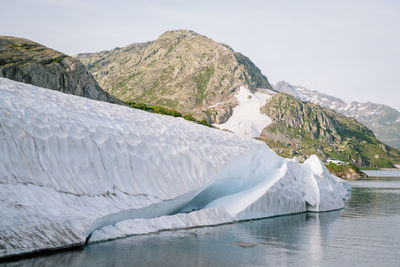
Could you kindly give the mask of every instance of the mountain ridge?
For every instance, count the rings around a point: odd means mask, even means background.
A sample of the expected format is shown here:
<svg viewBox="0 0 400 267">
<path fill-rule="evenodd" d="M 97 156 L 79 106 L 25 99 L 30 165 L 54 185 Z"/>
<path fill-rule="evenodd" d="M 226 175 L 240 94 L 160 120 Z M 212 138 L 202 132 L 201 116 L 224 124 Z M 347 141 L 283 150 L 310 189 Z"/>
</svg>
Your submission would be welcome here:
<svg viewBox="0 0 400 267">
<path fill-rule="evenodd" d="M 266 141 L 269 146 L 282 155 L 289 157 L 297 155 L 304 159 L 312 154 L 317 154 L 320 158 L 325 159 L 332 157 L 349 162 L 360 167 L 394 167 L 393 162 L 400 162 L 400 151 L 390 147 L 384 144 L 377 139 L 372 131 L 355 119 L 346 116 L 333 110 L 322 107 L 316 104 L 304 102 L 292 96 L 285 93 L 278 93 L 268 99 L 266 104 L 262 107 L 262 111 L 267 115 L 272 118 L 273 122 L 264 129 L 259 139 Z"/>
<path fill-rule="evenodd" d="M 387 105 L 374 103 L 369 101 L 364 103 L 353 101 L 351 103 L 347 103 L 340 98 L 319 92 L 315 90 L 311 90 L 305 87 L 291 84 L 285 81 L 279 81 L 274 86 L 275 90 L 287 93 L 301 100 L 312 103 L 335 110 L 345 115 L 356 119 L 364 124 L 368 127 L 375 133 L 376 137 L 388 145 L 400 149 L 400 111 Z"/>
<path fill-rule="evenodd" d="M 118 97 L 123 96 L 122 100 L 126 101 L 171 108 L 183 113 L 195 116 L 223 129 L 228 126 L 224 122 L 231 122 L 229 126 L 236 125 L 233 129 L 240 129 L 244 133 L 255 133 L 242 128 L 247 126 L 263 132 L 258 138 L 265 141 L 281 155 L 290 156 L 290 142 L 295 136 L 288 129 L 295 129 L 298 136 L 295 143 L 297 156 L 303 159 L 315 153 L 323 159 L 333 155 L 343 160 L 352 162 L 359 167 L 391 167 L 400 160 L 396 152 L 386 153 L 387 147 L 376 139 L 373 133 L 360 123 L 343 115 L 337 115 L 322 107 L 310 106 L 305 103 L 296 102 L 295 98 L 286 100 L 287 108 L 295 108 L 299 111 L 308 110 L 313 112 L 317 110 L 322 117 L 308 114 L 302 114 L 303 125 L 299 126 L 299 115 L 267 104 L 271 101 L 280 100 L 281 95 L 269 97 L 264 94 L 275 94 L 279 90 L 266 91 L 271 87 L 268 80 L 248 58 L 236 52 L 228 46 L 214 41 L 192 31 L 175 30 L 164 33 L 156 40 L 97 53 L 81 54 L 75 57 L 85 63 L 103 88 Z M 251 109 L 251 105 L 258 95 L 259 99 L 269 98 L 265 106 L 257 110 Z M 367 146 L 357 141 L 357 135 L 363 140 L 371 141 L 370 150 L 377 153 L 372 154 L 365 151 Z M 334 154 L 336 146 L 344 146 L 345 153 Z M 287 113 L 284 121 L 280 121 L 280 115 Z M 314 146 L 321 141 L 320 151 Z M 245 116 L 255 116 L 259 119 L 249 118 Z M 351 143 L 346 139 L 350 133 Z M 355 153 L 348 152 L 355 147 Z M 393 156 L 394 163 L 390 160 L 389 156 Z M 347 132 L 339 131 L 343 127 Z M 274 135 L 272 129 L 279 134 Z M 230 121 L 234 116 L 236 121 Z M 265 118 L 261 113 L 268 115 Z"/>
<path fill-rule="evenodd" d="M 145 104 L 158 105 L 176 109 L 183 112 L 192 112 L 195 117 L 218 123 L 224 122 L 232 113 L 232 109 L 237 103 L 233 96 L 240 86 L 244 85 L 253 91 L 258 88 L 273 89 L 267 79 L 255 65 L 245 56 L 235 51 L 226 44 L 218 43 L 207 37 L 189 30 L 174 30 L 165 32 L 156 40 L 143 43 L 129 45 L 125 47 L 97 53 L 78 54 L 74 57 L 86 64 L 98 82 L 105 90 L 124 101 L 135 102 L 140 102 Z M 213 105 L 220 103 L 217 107 Z"/>
</svg>

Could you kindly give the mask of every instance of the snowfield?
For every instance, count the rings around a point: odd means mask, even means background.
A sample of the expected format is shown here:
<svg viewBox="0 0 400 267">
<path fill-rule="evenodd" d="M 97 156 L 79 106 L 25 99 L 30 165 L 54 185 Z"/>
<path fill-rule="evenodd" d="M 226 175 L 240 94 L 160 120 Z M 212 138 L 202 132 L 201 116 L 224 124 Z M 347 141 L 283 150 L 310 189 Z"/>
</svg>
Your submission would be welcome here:
<svg viewBox="0 0 400 267">
<path fill-rule="evenodd" d="M 252 93 L 247 87 L 241 86 L 238 93 L 235 96 L 239 103 L 239 105 L 234 108 L 231 116 L 225 123 L 221 124 L 215 124 L 214 126 L 221 129 L 225 129 L 240 135 L 246 137 L 250 138 L 259 137 L 263 129 L 272 123 L 272 119 L 265 115 L 260 112 L 260 108 L 265 105 L 267 100 L 276 92 L 266 89 L 261 89 L 265 92 L 258 92 Z"/>
<path fill-rule="evenodd" d="M 309 211 L 326 211 L 342 208 L 350 189 L 348 183 L 330 174 L 317 157 L 312 156 L 303 165 L 294 160 L 279 157 L 262 142 L 215 129 L 206 127 L 177 118 L 154 114 L 121 106 L 87 99 L 0 78 L 0 257 L 4 257 L 43 250 L 85 245 L 85 241 L 96 242 L 137 234 L 145 234 L 162 230 L 222 224 L 242 220 Z"/>
</svg>

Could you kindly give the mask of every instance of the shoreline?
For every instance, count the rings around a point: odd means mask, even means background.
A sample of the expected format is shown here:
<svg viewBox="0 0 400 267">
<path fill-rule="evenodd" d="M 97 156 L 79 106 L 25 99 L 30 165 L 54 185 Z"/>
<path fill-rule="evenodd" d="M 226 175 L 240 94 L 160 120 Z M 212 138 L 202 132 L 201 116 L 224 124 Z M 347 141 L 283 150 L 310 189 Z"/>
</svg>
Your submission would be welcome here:
<svg viewBox="0 0 400 267">
<path fill-rule="evenodd" d="M 380 168 L 376 169 L 359 169 L 364 172 L 365 171 L 400 171 L 400 168 Z"/>
<path fill-rule="evenodd" d="M 11 254 L 4 256 L 0 256 L 0 265 L 5 264 L 16 263 L 22 260 L 44 257 L 64 252 L 73 251 L 82 251 L 88 246 L 94 245 L 99 243 L 110 242 L 117 240 L 136 236 L 140 236 L 153 235 L 163 232 L 173 231 L 192 230 L 200 228 L 216 227 L 224 225 L 235 224 L 246 222 L 250 222 L 259 220 L 263 220 L 273 218 L 289 216 L 301 214 L 314 213 L 314 214 L 327 213 L 345 209 L 345 205 L 342 207 L 329 210 L 317 211 L 313 211 L 307 210 L 303 211 L 284 214 L 280 214 L 269 216 L 251 219 L 235 220 L 228 222 L 206 225 L 201 225 L 189 227 L 175 228 L 170 228 L 159 230 L 158 231 L 139 234 L 133 234 L 121 237 L 112 238 L 94 242 L 90 243 L 78 244 L 74 244 L 70 246 L 62 246 L 50 248 L 40 249 L 32 251 L 28 251 L 16 254 Z"/>
</svg>

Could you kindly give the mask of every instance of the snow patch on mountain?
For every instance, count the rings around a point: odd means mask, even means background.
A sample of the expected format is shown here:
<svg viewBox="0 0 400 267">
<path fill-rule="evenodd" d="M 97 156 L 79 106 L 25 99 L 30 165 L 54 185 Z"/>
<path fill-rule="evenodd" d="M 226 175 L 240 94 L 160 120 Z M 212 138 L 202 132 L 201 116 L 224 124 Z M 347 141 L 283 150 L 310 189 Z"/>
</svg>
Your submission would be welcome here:
<svg viewBox="0 0 400 267">
<path fill-rule="evenodd" d="M 225 123 L 221 124 L 215 124 L 213 125 L 219 128 L 228 130 L 240 135 L 250 138 L 259 137 L 263 129 L 267 126 L 272 123 L 272 119 L 266 115 L 261 113 L 260 109 L 272 95 L 277 93 L 267 89 L 262 89 L 253 93 L 247 88 L 241 85 L 239 92 L 235 96 L 239 103 L 239 105 L 234 108 L 231 116 Z"/>
<path fill-rule="evenodd" d="M 86 241 L 95 242 L 131 235 L 174 229 L 221 224 L 235 221 L 308 211 L 324 211 L 342 208 L 349 189 L 348 183 L 330 174 L 317 157 L 311 157 L 303 165 L 296 161 L 279 157 L 262 142 L 175 118 L 65 94 L 55 91 L 0 78 L 0 257 L 50 249 L 84 245 Z"/>
</svg>

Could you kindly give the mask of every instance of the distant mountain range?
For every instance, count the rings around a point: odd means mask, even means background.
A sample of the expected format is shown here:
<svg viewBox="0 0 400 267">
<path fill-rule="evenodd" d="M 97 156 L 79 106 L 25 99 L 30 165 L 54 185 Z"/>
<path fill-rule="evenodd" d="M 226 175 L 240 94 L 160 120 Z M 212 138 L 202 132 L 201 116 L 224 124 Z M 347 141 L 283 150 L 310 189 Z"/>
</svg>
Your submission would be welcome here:
<svg viewBox="0 0 400 267">
<path fill-rule="evenodd" d="M 390 146 L 400 149 L 400 111 L 385 105 L 368 102 L 366 103 L 352 102 L 349 104 L 338 98 L 308 89 L 302 86 L 296 86 L 284 81 L 279 81 L 273 86 L 275 90 L 289 94 L 303 101 L 313 103 L 336 111 L 345 115 L 356 119 L 371 129 L 379 140 Z"/>
<path fill-rule="evenodd" d="M 73 58 L 25 39 L 9 37 L 0 37 L 0 76 L 71 94 L 114 103 L 132 102 L 151 106 L 154 111 L 158 107 L 173 109 L 185 115 L 207 120 L 217 127 L 263 140 L 280 155 L 287 156 L 297 156 L 302 160 L 316 153 L 322 160 L 332 156 L 362 167 L 393 167 L 393 164 L 400 164 L 400 151 L 387 146 L 378 140 L 370 130 L 356 120 L 335 112 L 325 107 L 305 102 L 300 96 L 294 97 L 288 94 L 299 94 L 300 90 L 290 90 L 286 93 L 278 93 L 285 86 L 273 90 L 268 80 L 254 64 L 245 56 L 235 51 L 228 46 L 214 41 L 204 36 L 188 30 L 178 30 L 164 33 L 157 40 L 102 52 L 81 54 Z"/>
</svg>

